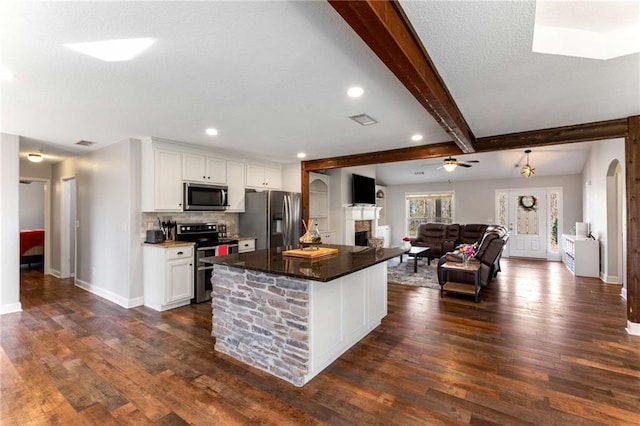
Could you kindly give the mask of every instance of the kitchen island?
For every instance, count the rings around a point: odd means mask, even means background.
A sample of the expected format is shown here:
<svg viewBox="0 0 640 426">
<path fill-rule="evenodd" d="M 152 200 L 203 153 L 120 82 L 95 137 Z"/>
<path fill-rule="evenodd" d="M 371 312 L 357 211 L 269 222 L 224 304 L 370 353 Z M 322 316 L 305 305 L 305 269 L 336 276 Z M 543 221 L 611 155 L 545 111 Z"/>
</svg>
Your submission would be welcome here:
<svg viewBox="0 0 640 426">
<path fill-rule="evenodd" d="M 204 258 L 203 262 L 215 265 L 212 277 L 212 335 L 215 339 L 215 349 L 247 364 L 270 373 L 301 387 L 380 324 L 387 311 L 387 260 L 400 255 L 404 250 L 393 248 L 383 249 L 335 245 L 322 245 L 339 250 L 336 254 L 312 260 L 286 256 L 279 250 L 265 250 L 219 257 Z"/>
</svg>

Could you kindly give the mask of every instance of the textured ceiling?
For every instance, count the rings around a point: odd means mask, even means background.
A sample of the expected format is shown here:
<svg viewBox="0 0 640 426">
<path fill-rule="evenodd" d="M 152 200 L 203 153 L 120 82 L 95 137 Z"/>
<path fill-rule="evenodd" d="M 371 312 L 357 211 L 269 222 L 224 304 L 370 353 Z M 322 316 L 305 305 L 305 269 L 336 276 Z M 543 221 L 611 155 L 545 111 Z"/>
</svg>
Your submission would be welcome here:
<svg viewBox="0 0 640 426">
<path fill-rule="evenodd" d="M 277 2 L 0 2 L 0 65 L 11 68 L 17 79 L 1 83 L 1 131 L 25 136 L 28 141 L 46 143 L 77 152 L 100 148 L 128 137 L 150 135 L 211 147 L 217 150 L 287 163 L 296 161 L 295 154 L 305 150 L 311 159 L 411 146 L 410 135 L 422 132 L 425 143 L 437 143 L 450 139 L 326 1 Z M 474 134 L 478 137 L 640 115 L 640 54 L 604 61 L 531 53 L 535 3 L 528 1 L 509 2 L 403 1 L 402 5 Z M 63 43 L 123 38 L 154 37 L 157 43 L 132 62 L 105 63 L 63 48 Z M 379 121 L 375 126 L 361 127 L 346 117 L 365 112 Z M 345 96 L 346 88 L 356 84 L 366 89 L 363 98 L 351 99 Z M 203 134 L 206 127 L 215 127 L 221 132 L 215 139 Z M 98 142 L 93 148 L 77 148 L 78 139 Z"/>
</svg>

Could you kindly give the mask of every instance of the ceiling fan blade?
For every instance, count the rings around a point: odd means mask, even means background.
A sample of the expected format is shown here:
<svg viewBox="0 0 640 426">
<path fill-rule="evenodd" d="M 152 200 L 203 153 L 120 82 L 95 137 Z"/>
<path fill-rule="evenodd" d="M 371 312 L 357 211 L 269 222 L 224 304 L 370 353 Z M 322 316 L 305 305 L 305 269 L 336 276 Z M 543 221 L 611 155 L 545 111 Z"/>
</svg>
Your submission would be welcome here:
<svg viewBox="0 0 640 426">
<path fill-rule="evenodd" d="M 479 160 L 468 160 L 470 161 L 465 161 L 465 163 L 479 163 Z"/>
<path fill-rule="evenodd" d="M 473 167 L 470 164 L 460 163 L 461 162 L 457 163 L 458 166 L 468 168 Z"/>
</svg>

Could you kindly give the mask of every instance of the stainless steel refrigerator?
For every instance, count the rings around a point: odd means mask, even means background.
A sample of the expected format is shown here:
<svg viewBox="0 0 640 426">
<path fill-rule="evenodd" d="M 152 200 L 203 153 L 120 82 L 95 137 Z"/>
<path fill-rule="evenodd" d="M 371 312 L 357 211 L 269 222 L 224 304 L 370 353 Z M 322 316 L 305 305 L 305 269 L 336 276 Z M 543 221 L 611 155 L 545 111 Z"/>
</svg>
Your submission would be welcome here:
<svg viewBox="0 0 640 426">
<path fill-rule="evenodd" d="M 299 193 L 280 191 L 264 191 L 260 192 L 246 191 L 245 196 L 245 212 L 239 214 L 239 234 L 243 236 L 256 237 L 256 249 L 266 249 L 289 248 L 298 246 L 301 229 L 301 199 Z"/>
</svg>

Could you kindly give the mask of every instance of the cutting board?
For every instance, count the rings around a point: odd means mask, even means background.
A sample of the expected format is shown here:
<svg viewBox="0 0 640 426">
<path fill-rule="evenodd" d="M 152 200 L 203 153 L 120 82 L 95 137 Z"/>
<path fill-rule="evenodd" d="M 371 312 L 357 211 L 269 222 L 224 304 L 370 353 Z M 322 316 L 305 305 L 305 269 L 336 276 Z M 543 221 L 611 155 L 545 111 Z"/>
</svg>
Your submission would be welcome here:
<svg viewBox="0 0 640 426">
<path fill-rule="evenodd" d="M 297 257 L 313 259 L 322 257 L 338 253 L 338 249 L 334 248 L 322 247 L 317 247 L 319 248 L 296 249 L 284 251 L 282 253 L 283 255 Z"/>
</svg>

